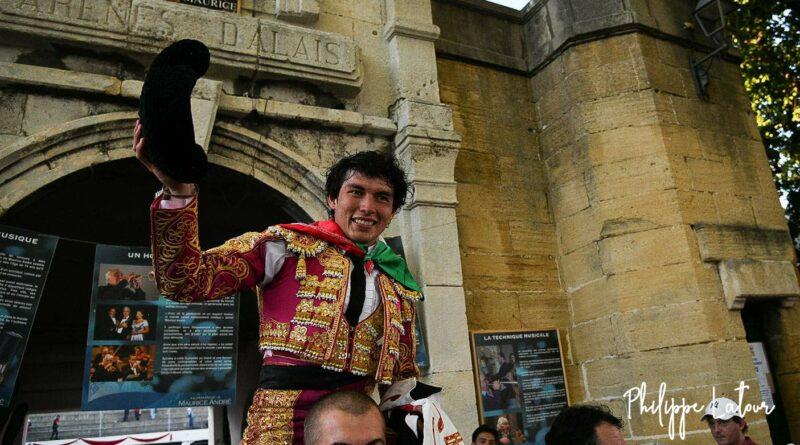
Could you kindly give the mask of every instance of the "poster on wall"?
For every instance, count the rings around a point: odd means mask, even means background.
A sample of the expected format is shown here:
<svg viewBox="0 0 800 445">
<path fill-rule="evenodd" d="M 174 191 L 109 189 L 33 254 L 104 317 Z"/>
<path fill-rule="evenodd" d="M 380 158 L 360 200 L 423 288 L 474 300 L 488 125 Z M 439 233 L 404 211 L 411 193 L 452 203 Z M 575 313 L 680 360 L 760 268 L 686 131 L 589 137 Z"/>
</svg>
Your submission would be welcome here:
<svg viewBox="0 0 800 445">
<path fill-rule="evenodd" d="M 763 342 L 748 342 L 759 383 L 759 391 L 763 402 L 767 408 L 771 408 L 775 405 L 774 400 L 775 386 L 767 358 Z"/>
<path fill-rule="evenodd" d="M 537 331 L 483 331 L 471 333 L 473 368 L 476 374 L 479 413 L 481 424 L 489 424 L 498 429 L 503 443 L 543 445 L 545 436 L 553 420 L 560 411 L 568 406 L 568 394 L 558 329 Z"/>
<path fill-rule="evenodd" d="M 24 352 L 58 240 L 58 238 L 11 227 L 0 226 L 0 406 L 9 406 Z"/>
<path fill-rule="evenodd" d="M 234 403 L 235 397 L 238 299 L 235 295 L 218 300 L 199 303 L 180 303 L 166 299 L 159 294 L 152 273 L 150 248 L 101 245 L 96 247 L 84 375 L 82 410 L 98 410 L 228 405 Z"/>
</svg>

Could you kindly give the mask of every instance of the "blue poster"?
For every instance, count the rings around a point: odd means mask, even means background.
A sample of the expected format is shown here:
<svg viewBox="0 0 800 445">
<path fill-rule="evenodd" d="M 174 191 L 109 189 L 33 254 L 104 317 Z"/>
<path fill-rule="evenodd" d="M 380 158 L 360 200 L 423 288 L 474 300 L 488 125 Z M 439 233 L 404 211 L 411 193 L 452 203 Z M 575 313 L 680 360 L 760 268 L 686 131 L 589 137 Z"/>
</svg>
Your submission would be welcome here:
<svg viewBox="0 0 800 445">
<path fill-rule="evenodd" d="M 560 341 L 558 331 L 554 329 L 538 331 L 485 331 L 472 333 L 473 359 L 476 380 L 479 390 L 479 412 L 481 423 L 488 423 L 498 430 L 500 442 L 524 445 L 545 445 L 544 439 L 554 419 L 569 403 Z"/>
<path fill-rule="evenodd" d="M 238 297 L 234 295 L 218 300 L 199 303 L 179 303 L 164 298 L 158 292 L 152 271 L 150 248 L 97 245 L 96 249 L 84 377 L 82 410 L 98 410 L 228 405 L 235 402 Z"/>
<path fill-rule="evenodd" d="M 9 406 L 17 376 L 47 275 L 58 240 L 56 237 L 38 234 L 21 229 L 0 226 L 0 406 Z"/>
</svg>

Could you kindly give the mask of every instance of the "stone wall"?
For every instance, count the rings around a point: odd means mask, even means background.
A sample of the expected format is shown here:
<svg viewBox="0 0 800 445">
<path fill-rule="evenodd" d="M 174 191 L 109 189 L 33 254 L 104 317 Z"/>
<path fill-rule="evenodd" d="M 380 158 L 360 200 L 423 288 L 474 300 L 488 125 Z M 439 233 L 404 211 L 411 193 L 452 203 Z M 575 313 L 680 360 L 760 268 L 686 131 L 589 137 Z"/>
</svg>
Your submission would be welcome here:
<svg viewBox="0 0 800 445">
<path fill-rule="evenodd" d="M 454 60 L 439 59 L 440 93 L 443 101 L 452 107 L 455 130 L 463 136 L 456 166 L 458 232 L 469 326 L 470 330 L 502 330 L 564 328 L 569 326 L 569 310 L 567 296 L 561 289 L 555 258 L 557 250 L 555 226 L 547 204 L 544 165 L 541 161 L 536 121 L 534 117 L 528 78 Z"/>
<path fill-rule="evenodd" d="M 800 291 L 794 267 L 795 255 L 770 170 L 735 58 L 729 54 L 712 66 L 708 103 L 698 100 L 688 61 L 708 50 L 708 42 L 683 25 L 690 17 L 693 2 L 546 0 L 536 2 L 520 15 L 484 13 L 472 1 L 436 0 L 434 9 L 443 31 L 442 44 L 437 44 L 442 100 L 453 108 L 455 129 L 464 136 L 457 164 L 459 233 L 470 329 L 535 328 L 545 325 L 563 328 L 571 402 L 598 401 L 609 405 L 618 414 L 627 415 L 624 391 L 646 382 L 648 399 L 657 398 L 660 383 L 666 383 L 667 396 L 703 404 L 715 393 L 735 397 L 734 390 L 741 380 L 750 386 L 744 400 L 758 405 L 761 400 L 739 310 L 750 300 L 768 299 L 783 304 L 767 317 L 771 357 L 793 438 L 800 434 L 800 414 L 792 401 L 798 398 L 798 356 L 787 346 L 798 340 L 798 308 L 793 305 Z M 658 443 L 670 441 L 657 416 L 633 413 L 624 430 L 632 443 Z M 447 25 L 465 15 L 491 32 L 501 20 L 508 24 L 507 38 L 490 44 L 475 39 L 476 27 L 461 31 Z M 685 443 L 708 443 L 708 428 L 691 415 L 687 417 Z M 771 443 L 764 413 L 748 414 L 750 433 L 759 443 Z M 523 57 L 509 44 L 518 33 L 520 19 L 524 26 Z"/>
<path fill-rule="evenodd" d="M 541 148 L 547 168 L 550 200 L 559 235 L 559 271 L 572 303 L 572 360 L 582 366 L 586 400 L 605 400 L 618 412 L 626 412 L 620 396 L 631 386 L 645 381 L 653 394 L 661 381 L 667 383 L 670 396 L 706 402 L 713 384 L 719 393 L 730 395 L 739 381 L 758 387 L 739 313 L 728 309 L 717 262 L 700 254 L 706 247 L 696 231 L 705 224 L 718 227 L 744 226 L 757 232 L 781 230 L 783 247 L 791 246 L 766 158 L 735 64 L 720 63 L 714 67 L 710 103 L 698 101 L 686 63 L 690 52 L 675 44 L 640 34 L 631 34 L 572 46 L 534 78 L 532 86 L 541 127 Z M 663 434 L 664 430 L 650 417 L 632 418 L 627 432 L 633 439 Z M 750 416 L 751 434 L 762 442 L 770 441 L 763 414 Z M 687 442 L 707 442 L 707 431 L 701 423 L 690 422 Z M 785 248 L 768 257 L 770 262 L 792 260 L 793 253 Z M 796 282 L 794 274 L 771 278 Z M 751 258 L 744 247 L 733 257 Z M 752 391 L 747 396 L 760 403 L 757 393 Z"/>
</svg>

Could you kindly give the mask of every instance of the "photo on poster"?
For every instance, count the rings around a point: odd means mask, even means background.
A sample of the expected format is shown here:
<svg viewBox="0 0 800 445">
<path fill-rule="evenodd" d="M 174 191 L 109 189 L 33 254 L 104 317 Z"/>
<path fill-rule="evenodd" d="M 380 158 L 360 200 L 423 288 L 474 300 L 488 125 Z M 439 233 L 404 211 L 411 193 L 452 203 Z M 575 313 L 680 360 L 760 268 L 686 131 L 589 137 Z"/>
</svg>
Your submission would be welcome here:
<svg viewBox="0 0 800 445">
<path fill-rule="evenodd" d="M 89 378 L 91 382 L 117 382 L 130 381 L 151 382 L 154 376 L 153 366 L 156 358 L 156 345 L 100 345 L 92 347 L 92 358 Z"/>
<path fill-rule="evenodd" d="M 235 402 L 238 298 L 234 295 L 213 301 L 192 303 L 170 301 L 159 295 L 151 276 L 152 260 L 149 247 L 96 245 L 95 266 L 91 289 L 90 321 L 85 359 L 82 401 L 82 410 L 96 410 L 229 405 Z"/>
<path fill-rule="evenodd" d="M 484 331 L 471 333 L 472 355 L 478 399 L 479 415 L 482 424 L 488 424 L 498 429 L 501 443 L 520 445 L 543 445 L 545 437 L 555 416 L 569 404 L 558 330 L 554 329 L 539 331 Z"/>
<path fill-rule="evenodd" d="M 160 297 L 154 279 L 151 275 L 152 265 L 116 264 L 100 264 L 99 269 L 96 295 L 98 301 L 158 301 Z"/>
<path fill-rule="evenodd" d="M 98 303 L 95 311 L 94 334 L 93 339 L 98 340 L 112 340 L 126 342 L 136 342 L 153 341 L 157 339 L 159 306 L 154 304 Z"/>
</svg>

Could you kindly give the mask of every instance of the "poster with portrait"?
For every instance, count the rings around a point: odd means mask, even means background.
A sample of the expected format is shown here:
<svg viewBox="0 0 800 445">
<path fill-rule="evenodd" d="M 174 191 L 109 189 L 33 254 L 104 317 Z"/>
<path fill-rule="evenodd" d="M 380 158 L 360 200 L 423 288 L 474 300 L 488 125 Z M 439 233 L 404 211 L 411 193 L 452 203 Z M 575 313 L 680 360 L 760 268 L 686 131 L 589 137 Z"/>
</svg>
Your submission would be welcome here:
<svg viewBox="0 0 800 445">
<path fill-rule="evenodd" d="M 0 226 L 0 406 L 9 406 L 24 352 L 58 240 L 56 237 L 44 235 L 12 227 Z"/>
<path fill-rule="evenodd" d="M 478 399 L 479 415 L 482 424 L 490 424 L 499 430 L 501 443 L 512 445 L 543 445 L 545 436 L 555 416 L 568 405 L 568 395 L 558 329 L 538 331 L 483 331 L 470 333 Z"/>
<path fill-rule="evenodd" d="M 200 303 L 179 303 L 164 298 L 159 294 L 152 272 L 150 248 L 97 245 L 91 293 L 90 317 L 85 363 L 82 410 L 97 410 L 227 405 L 234 402 L 235 390 L 238 300 L 235 295 L 218 300 Z"/>
</svg>

